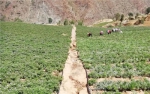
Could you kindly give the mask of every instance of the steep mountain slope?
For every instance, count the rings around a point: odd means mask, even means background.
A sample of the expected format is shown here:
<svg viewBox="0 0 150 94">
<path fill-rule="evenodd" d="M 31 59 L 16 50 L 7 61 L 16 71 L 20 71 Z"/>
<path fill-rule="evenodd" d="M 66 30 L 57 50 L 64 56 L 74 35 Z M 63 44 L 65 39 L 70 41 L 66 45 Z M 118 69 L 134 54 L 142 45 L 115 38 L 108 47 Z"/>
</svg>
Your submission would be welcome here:
<svg viewBox="0 0 150 94">
<path fill-rule="evenodd" d="M 113 17 L 115 13 L 126 14 L 130 13 L 128 12 L 137 13 L 144 13 L 147 7 L 149 7 L 150 3 L 150 0 L 0 0 L 0 19 L 4 19 L 10 21 L 12 21 L 18 18 L 26 22 L 39 23 L 48 23 L 48 18 L 52 18 L 54 24 L 59 22 L 60 21 L 64 21 L 65 19 L 76 20 L 83 20 L 84 24 L 87 25 L 91 24 L 96 21 L 105 18 L 109 18 Z"/>
</svg>

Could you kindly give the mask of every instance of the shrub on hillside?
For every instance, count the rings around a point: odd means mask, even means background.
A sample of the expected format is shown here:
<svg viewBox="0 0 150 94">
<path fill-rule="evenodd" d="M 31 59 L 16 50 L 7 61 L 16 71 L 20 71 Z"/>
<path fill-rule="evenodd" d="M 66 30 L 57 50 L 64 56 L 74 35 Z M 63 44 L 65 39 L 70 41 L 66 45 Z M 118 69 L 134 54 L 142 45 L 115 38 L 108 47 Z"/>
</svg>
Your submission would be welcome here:
<svg viewBox="0 0 150 94">
<path fill-rule="evenodd" d="M 140 13 L 136 13 L 135 18 L 136 20 L 138 18 L 139 14 Z"/>
<path fill-rule="evenodd" d="M 67 19 L 65 19 L 64 24 L 65 25 L 69 25 L 69 23 Z"/>
<path fill-rule="evenodd" d="M 128 16 L 133 16 L 133 13 L 129 12 L 131 13 L 128 13 Z"/>
<path fill-rule="evenodd" d="M 81 21 L 78 21 L 78 25 L 82 25 L 81 26 L 83 25 L 83 21 L 79 20 Z"/>
<path fill-rule="evenodd" d="M 16 17 L 14 21 L 17 22 L 23 22 L 21 19 L 17 18 Z"/>
<path fill-rule="evenodd" d="M 150 8 L 149 6 L 146 10 L 146 14 L 149 14 L 150 12 Z"/>
<path fill-rule="evenodd" d="M 48 20 L 51 25 L 52 22 L 52 18 L 49 18 Z"/>
<path fill-rule="evenodd" d="M 69 22 L 71 23 L 69 24 L 75 24 L 74 20 L 73 20 Z"/>
<path fill-rule="evenodd" d="M 121 23 L 124 19 L 124 15 L 122 14 L 120 19 Z"/>
<path fill-rule="evenodd" d="M 120 14 L 118 13 L 115 14 L 115 19 L 116 21 L 120 20 Z"/>
<path fill-rule="evenodd" d="M 144 17 L 142 17 L 139 21 L 140 24 L 144 24 L 144 22 L 146 18 Z"/>
</svg>

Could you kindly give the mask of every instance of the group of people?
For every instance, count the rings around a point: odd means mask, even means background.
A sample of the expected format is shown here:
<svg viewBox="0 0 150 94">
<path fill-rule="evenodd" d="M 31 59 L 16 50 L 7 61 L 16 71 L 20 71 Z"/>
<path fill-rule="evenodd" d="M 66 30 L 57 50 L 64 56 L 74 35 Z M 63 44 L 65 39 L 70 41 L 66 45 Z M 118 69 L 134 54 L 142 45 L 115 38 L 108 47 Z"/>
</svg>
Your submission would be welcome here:
<svg viewBox="0 0 150 94">
<path fill-rule="evenodd" d="M 123 33 L 120 29 L 116 28 L 111 29 L 113 30 L 106 30 L 107 35 L 108 34 L 112 34 L 110 33 L 115 32 Z M 92 37 L 92 33 L 90 32 L 88 33 L 87 34 L 88 37 Z M 102 36 L 100 35 L 104 35 L 104 31 L 100 31 L 99 35 Z"/>
</svg>

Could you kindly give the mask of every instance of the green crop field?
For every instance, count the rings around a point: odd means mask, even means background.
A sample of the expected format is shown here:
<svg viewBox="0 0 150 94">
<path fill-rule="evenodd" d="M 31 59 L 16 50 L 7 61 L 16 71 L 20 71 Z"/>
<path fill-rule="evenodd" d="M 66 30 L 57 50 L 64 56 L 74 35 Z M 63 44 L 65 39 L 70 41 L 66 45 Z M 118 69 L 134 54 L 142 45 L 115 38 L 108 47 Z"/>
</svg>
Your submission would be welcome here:
<svg viewBox="0 0 150 94">
<path fill-rule="evenodd" d="M 109 35 L 106 32 L 107 28 L 85 27 L 78 26 L 77 29 L 77 49 L 79 52 L 79 58 L 83 61 L 84 67 L 88 70 L 89 84 L 91 86 L 93 85 L 93 89 L 98 90 L 109 91 L 108 94 L 121 94 L 119 93 L 111 93 L 114 92 L 120 92 L 128 90 L 142 90 L 146 92 L 146 91 L 150 90 L 150 79 L 146 79 L 146 78 L 150 78 L 150 27 L 124 27 L 120 28 L 123 32 L 124 33 L 115 32 Z M 101 78 L 119 78 L 130 79 L 130 81 L 129 82 L 125 81 L 117 81 L 105 80 L 100 82 L 96 82 Z M 87 32 L 92 32 L 93 36 L 91 37 L 87 37 Z M 99 33 L 102 29 L 104 31 L 104 35 L 100 37 Z M 141 77 L 144 79 L 135 80 L 134 77 Z M 103 93 L 107 94 L 107 92 Z M 113 28 L 108 28 L 111 29 Z"/>
<path fill-rule="evenodd" d="M 62 79 L 60 74 L 58 73 L 62 72 L 68 53 L 69 46 L 70 42 L 71 26 L 52 26 L 40 25 L 30 24 L 20 23 L 4 22 L 0 22 L 0 94 L 52 94 L 52 92 L 58 92 L 59 86 Z"/>
<path fill-rule="evenodd" d="M 64 65 L 67 58 L 69 46 L 70 42 L 71 26 L 55 26 L 41 25 L 20 23 L 8 22 L 0 22 L 0 78 L 0 94 L 51 94 L 59 91 L 59 86 L 62 79 L 61 74 Z M 93 90 L 107 91 L 102 94 L 119 94 L 124 91 L 128 91 L 137 90 L 135 91 L 143 90 L 146 94 L 150 94 L 150 31 L 150 27 L 122 27 L 121 29 L 124 33 L 115 32 L 109 35 L 106 32 L 106 28 L 91 27 L 77 26 L 77 49 L 79 52 L 79 57 L 83 62 L 84 66 L 88 72 L 90 90 L 92 86 Z M 114 81 L 108 78 L 118 78 L 129 79 L 129 81 Z M 92 32 L 93 36 L 91 37 L 87 37 L 87 32 Z M 102 30 L 105 32 L 103 36 L 99 36 L 99 32 Z M 100 79 L 107 78 L 106 80 L 98 82 L 98 79 Z M 134 80 L 134 77 L 139 78 Z"/>
</svg>

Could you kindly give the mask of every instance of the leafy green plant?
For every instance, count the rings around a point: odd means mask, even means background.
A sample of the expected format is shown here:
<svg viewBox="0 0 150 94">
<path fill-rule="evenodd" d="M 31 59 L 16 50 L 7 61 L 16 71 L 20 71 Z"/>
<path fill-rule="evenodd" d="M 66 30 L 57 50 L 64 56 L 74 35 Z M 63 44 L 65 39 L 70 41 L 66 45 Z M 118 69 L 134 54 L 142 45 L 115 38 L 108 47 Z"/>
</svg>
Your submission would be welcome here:
<svg viewBox="0 0 150 94">
<path fill-rule="evenodd" d="M 133 13 L 129 12 L 131 13 L 128 13 L 128 16 L 133 16 Z"/>
<path fill-rule="evenodd" d="M 94 85 L 96 82 L 96 80 L 94 79 L 90 79 L 88 82 L 89 86 Z"/>
<path fill-rule="evenodd" d="M 70 24 L 75 24 L 75 22 L 76 21 L 72 20 L 71 19 Z"/>
<path fill-rule="evenodd" d="M 149 64 L 146 63 L 148 60 L 150 56 L 150 50 L 149 37 L 147 36 L 150 36 L 148 32 L 149 32 L 150 27 L 123 27 L 119 28 L 123 31 L 123 34 L 118 33 L 116 32 L 109 35 L 105 32 L 108 28 L 91 27 L 77 26 L 77 49 L 80 53 L 80 54 L 79 58 L 83 61 L 85 66 L 87 66 L 88 70 L 90 70 L 90 72 L 88 75 L 89 79 L 92 79 L 107 78 L 115 77 L 120 78 L 127 78 L 131 79 L 134 77 L 142 76 L 143 77 L 149 77 L 150 73 L 150 68 Z M 146 83 L 147 83 L 150 83 L 142 80 L 139 82 L 130 83 L 128 82 L 118 82 L 114 83 L 110 81 L 104 82 L 100 84 L 96 83 L 98 88 L 101 89 L 105 91 L 110 90 L 113 92 L 117 92 L 117 91 L 121 92 L 127 90 L 132 90 L 130 89 L 137 90 L 143 88 L 145 91 L 148 87 Z M 86 34 L 89 32 L 92 32 L 93 36 L 94 37 L 87 38 Z M 104 31 L 104 35 L 100 37 L 99 33 L 100 31 Z M 106 89 L 107 84 L 108 85 L 112 86 Z M 145 84 L 142 85 L 141 83 L 145 83 Z M 109 28 L 110 30 L 113 28 Z"/>
<path fill-rule="evenodd" d="M 0 71 L 0 89 L 1 87 L 0 93 L 5 94 L 17 94 L 21 93 L 30 94 L 51 94 L 54 92 L 58 92 L 59 88 L 59 85 L 62 79 L 59 74 L 62 70 L 68 54 L 67 54 L 69 46 L 70 41 L 70 37 L 71 26 L 64 26 L 66 27 L 60 26 L 48 26 L 44 25 L 28 24 L 17 22 L 0 22 L 1 25 L 0 30 L 0 44 L 1 42 L 0 51 L 0 58 L 1 62 Z M 52 74 L 56 71 L 58 71 L 57 75 Z M 63 36 L 64 33 L 68 35 L 69 36 Z"/>
<path fill-rule="evenodd" d="M 150 8 L 149 6 L 146 10 L 146 14 L 150 13 Z"/>
<path fill-rule="evenodd" d="M 100 90 L 115 91 L 115 92 L 127 90 L 140 90 L 138 89 L 143 90 L 148 90 L 149 88 L 149 86 L 148 86 L 150 83 L 150 81 L 145 79 L 144 81 L 138 80 L 131 80 L 131 82 L 127 82 L 123 81 L 125 82 L 119 81 L 109 81 L 107 80 L 97 83 L 95 89 Z"/>
<path fill-rule="evenodd" d="M 83 25 L 83 21 L 81 19 L 79 22 L 78 20 L 78 25 L 82 26 Z"/>
<path fill-rule="evenodd" d="M 116 21 L 120 20 L 120 14 L 118 13 L 116 13 L 115 16 Z"/>
<path fill-rule="evenodd" d="M 65 18 L 64 25 L 69 25 L 69 21 L 66 19 Z"/>
<path fill-rule="evenodd" d="M 51 19 L 53 18 L 49 18 L 48 20 L 50 24 L 51 24 L 53 20 Z"/>
<path fill-rule="evenodd" d="M 124 19 L 124 15 L 122 14 L 120 19 L 121 23 Z"/>
<path fill-rule="evenodd" d="M 16 17 L 14 21 L 17 22 L 23 22 L 21 19 L 17 18 Z"/>
</svg>

